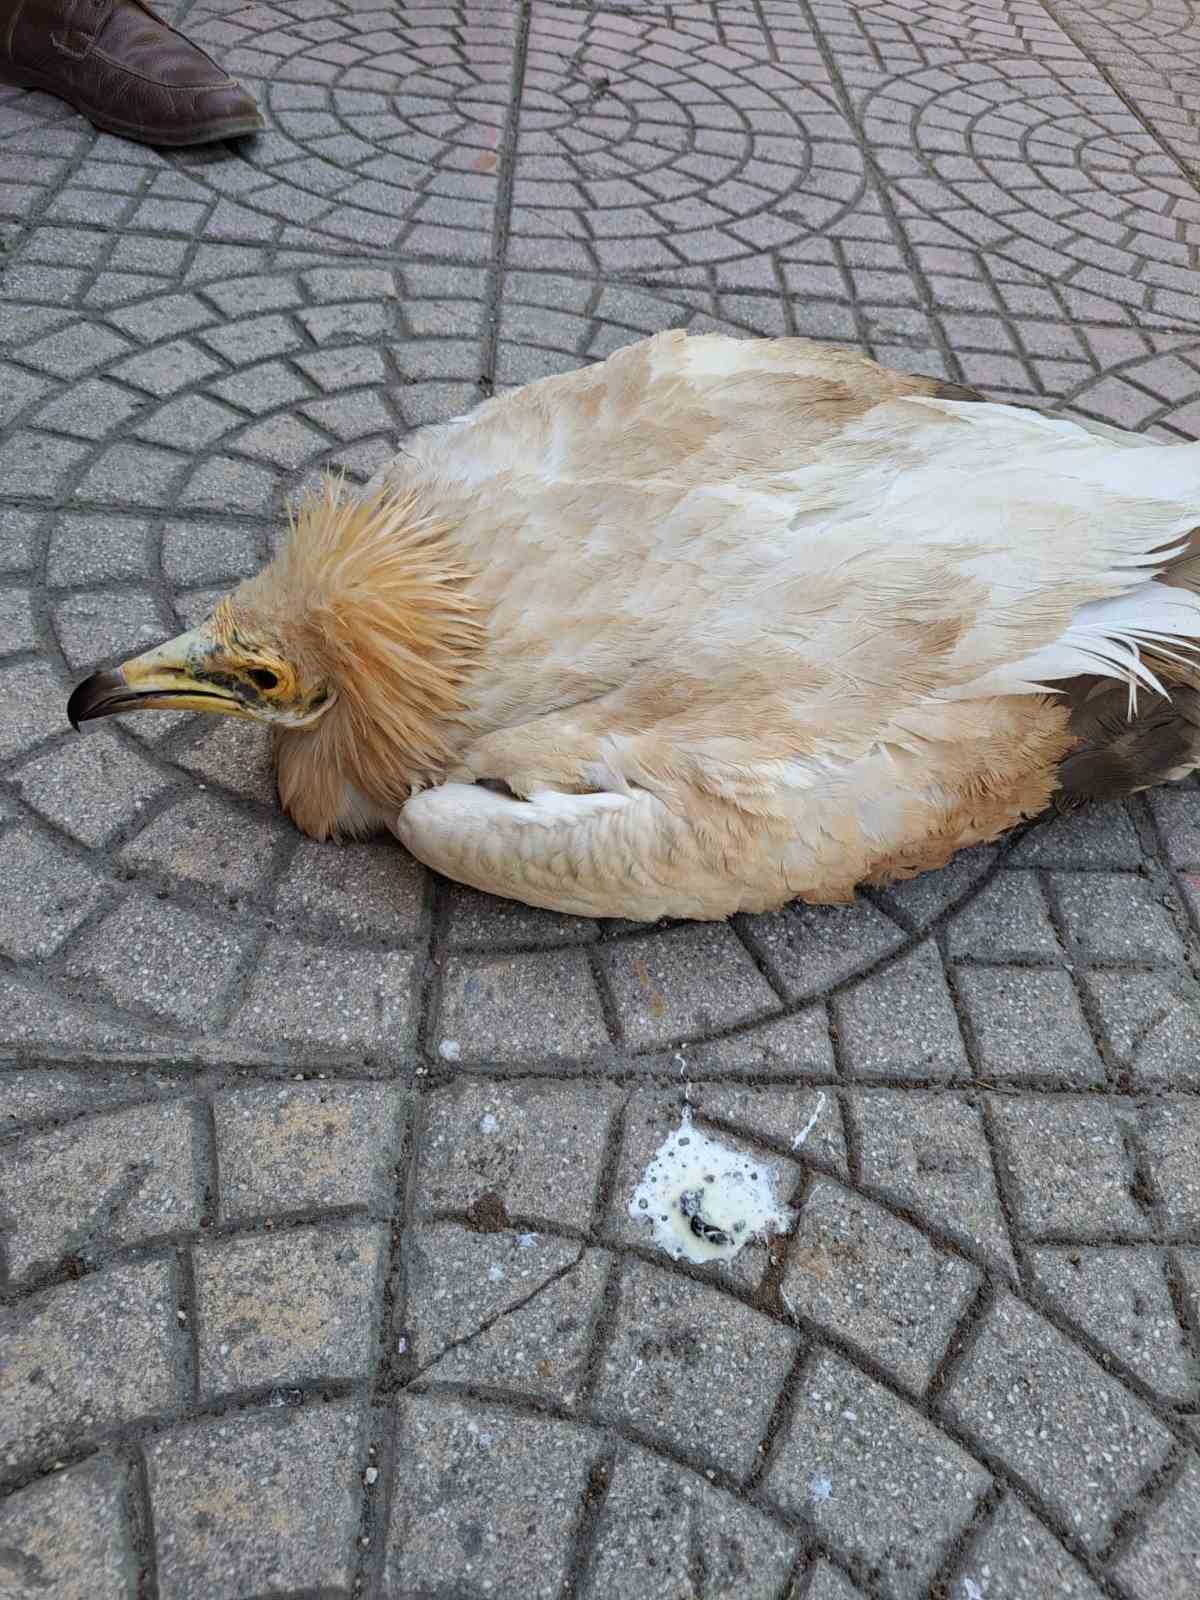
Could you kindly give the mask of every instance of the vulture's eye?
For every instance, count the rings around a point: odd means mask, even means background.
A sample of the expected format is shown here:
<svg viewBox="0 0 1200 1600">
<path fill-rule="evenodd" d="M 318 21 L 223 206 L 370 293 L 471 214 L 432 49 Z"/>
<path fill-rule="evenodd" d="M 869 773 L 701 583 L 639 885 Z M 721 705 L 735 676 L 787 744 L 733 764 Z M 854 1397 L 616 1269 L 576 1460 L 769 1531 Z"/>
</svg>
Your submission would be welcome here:
<svg viewBox="0 0 1200 1600">
<path fill-rule="evenodd" d="M 249 670 L 248 675 L 252 682 L 261 689 L 266 690 L 274 689 L 278 682 L 277 674 L 267 669 L 256 668 Z"/>
</svg>

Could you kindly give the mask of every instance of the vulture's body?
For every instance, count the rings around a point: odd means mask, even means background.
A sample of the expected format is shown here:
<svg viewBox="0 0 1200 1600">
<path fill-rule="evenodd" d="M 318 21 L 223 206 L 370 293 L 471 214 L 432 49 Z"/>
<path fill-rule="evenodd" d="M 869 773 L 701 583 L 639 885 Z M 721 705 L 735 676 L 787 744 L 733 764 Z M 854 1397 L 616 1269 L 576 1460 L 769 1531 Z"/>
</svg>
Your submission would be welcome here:
<svg viewBox="0 0 1200 1600">
<path fill-rule="evenodd" d="M 1187 542 L 1200 520 L 1200 445 L 1163 445 L 1103 427 L 980 402 L 822 345 L 665 334 L 582 371 L 541 381 L 413 437 L 357 503 L 329 492 L 303 509 L 289 546 L 194 634 L 123 668 L 122 692 L 80 714 L 123 709 L 149 696 L 274 720 L 281 800 L 301 828 L 319 838 L 388 825 L 420 859 L 456 880 L 537 905 L 597 916 L 714 918 L 803 900 L 846 901 L 856 886 L 934 867 L 1050 804 L 1130 791 L 1191 770 L 1200 751 L 1195 642 L 1200 635 L 1200 561 Z M 169 693 L 172 648 L 197 691 Z M 275 692 L 253 690 L 250 662 L 267 663 Z"/>
</svg>

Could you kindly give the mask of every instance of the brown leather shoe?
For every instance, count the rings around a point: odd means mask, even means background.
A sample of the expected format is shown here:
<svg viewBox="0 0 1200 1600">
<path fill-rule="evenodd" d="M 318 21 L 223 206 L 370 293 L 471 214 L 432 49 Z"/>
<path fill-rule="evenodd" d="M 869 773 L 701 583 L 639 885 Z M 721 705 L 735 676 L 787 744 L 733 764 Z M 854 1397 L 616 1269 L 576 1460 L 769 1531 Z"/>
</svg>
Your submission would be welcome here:
<svg viewBox="0 0 1200 1600">
<path fill-rule="evenodd" d="M 264 126 L 252 96 L 195 45 L 155 15 L 142 0 L 8 0 L 0 14 L 0 81 L 47 92 L 64 100 L 103 130 L 150 145 L 181 146 L 210 143 L 254 132 Z"/>
</svg>

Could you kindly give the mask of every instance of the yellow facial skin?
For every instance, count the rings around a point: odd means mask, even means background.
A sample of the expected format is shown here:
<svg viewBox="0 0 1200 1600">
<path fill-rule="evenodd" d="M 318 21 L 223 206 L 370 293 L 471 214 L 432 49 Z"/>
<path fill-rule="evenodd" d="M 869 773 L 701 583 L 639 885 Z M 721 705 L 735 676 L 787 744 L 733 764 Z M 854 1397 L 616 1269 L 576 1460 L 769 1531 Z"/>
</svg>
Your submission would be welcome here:
<svg viewBox="0 0 1200 1600">
<path fill-rule="evenodd" d="M 136 710 L 153 709 L 195 711 L 246 718 L 289 727 L 302 727 L 316 720 L 330 705 L 334 697 L 326 685 L 300 686 L 290 665 L 270 649 L 247 642 L 224 627 L 219 613 L 204 624 L 126 662 L 114 670 L 97 672 L 76 687 L 68 703 L 68 718 L 75 728 L 85 721 Z"/>
</svg>

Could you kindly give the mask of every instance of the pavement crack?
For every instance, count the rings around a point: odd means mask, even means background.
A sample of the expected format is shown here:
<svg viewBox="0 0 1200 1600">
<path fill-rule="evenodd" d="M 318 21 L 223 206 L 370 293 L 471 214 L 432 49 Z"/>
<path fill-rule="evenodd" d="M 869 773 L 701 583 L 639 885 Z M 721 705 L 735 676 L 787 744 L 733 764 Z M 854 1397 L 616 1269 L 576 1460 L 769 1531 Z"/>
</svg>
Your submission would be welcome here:
<svg viewBox="0 0 1200 1600">
<path fill-rule="evenodd" d="M 586 1254 L 587 1246 L 581 1246 L 575 1257 L 557 1269 L 521 1299 L 495 1313 L 470 1332 L 449 1343 L 416 1370 L 407 1381 L 405 1387 L 409 1387 L 427 1374 L 449 1355 L 484 1335 L 503 1320 L 524 1310 L 535 1300 L 564 1279 L 581 1264 Z"/>
<path fill-rule="evenodd" d="M 150 1164 L 145 1162 L 130 1162 L 123 1174 L 110 1185 L 98 1203 L 84 1221 L 68 1238 L 62 1253 L 64 1257 L 78 1255 L 96 1236 L 111 1233 L 119 1213 L 145 1184 L 150 1174 Z"/>
</svg>

